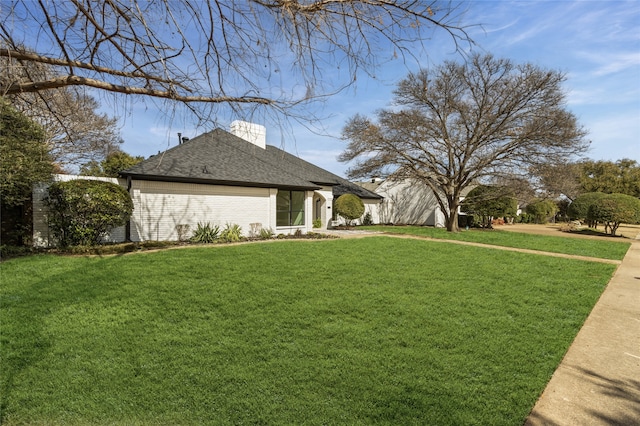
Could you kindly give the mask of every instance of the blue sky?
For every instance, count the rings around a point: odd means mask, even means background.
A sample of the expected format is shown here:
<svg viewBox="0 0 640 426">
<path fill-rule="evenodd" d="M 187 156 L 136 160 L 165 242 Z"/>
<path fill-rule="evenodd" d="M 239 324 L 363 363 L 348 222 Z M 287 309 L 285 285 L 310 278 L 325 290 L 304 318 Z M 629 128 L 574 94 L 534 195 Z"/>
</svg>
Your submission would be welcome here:
<svg viewBox="0 0 640 426">
<path fill-rule="evenodd" d="M 474 1 L 467 4 L 461 25 L 482 24 L 468 29 L 470 36 L 476 43 L 475 50 L 510 59 L 518 63 L 527 62 L 566 73 L 567 108 L 577 116 L 581 125 L 587 129 L 591 147 L 587 157 L 597 160 L 615 160 L 630 158 L 640 162 L 640 1 L 561 1 Z M 357 85 L 329 99 L 316 109 L 317 114 L 322 117 L 322 136 L 293 121 L 282 126 L 275 123 L 258 123 L 267 125 L 267 143 L 284 149 L 344 177 L 349 165 L 337 162 L 336 158 L 346 146 L 338 137 L 348 118 L 357 113 L 372 117 L 375 111 L 390 104 L 394 87 L 410 71 L 415 71 L 420 67 L 434 66 L 445 60 L 461 60 L 451 39 L 445 33 L 437 32 L 426 43 L 427 51 L 420 54 L 419 62 L 390 61 L 378 69 L 375 78 L 359 77 Z M 212 129 L 192 127 L 188 117 L 168 117 L 150 104 L 143 105 L 132 100 L 124 106 L 121 101 L 103 102 L 103 111 L 121 118 L 124 151 L 137 155 L 149 156 L 176 144 L 178 131 L 190 138 Z"/>
</svg>

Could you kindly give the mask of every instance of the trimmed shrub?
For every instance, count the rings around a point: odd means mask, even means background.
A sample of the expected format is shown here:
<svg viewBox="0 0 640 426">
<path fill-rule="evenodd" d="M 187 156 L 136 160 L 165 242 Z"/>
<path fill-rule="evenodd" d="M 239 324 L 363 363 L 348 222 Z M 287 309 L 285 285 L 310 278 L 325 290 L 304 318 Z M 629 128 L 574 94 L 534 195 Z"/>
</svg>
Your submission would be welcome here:
<svg viewBox="0 0 640 426">
<path fill-rule="evenodd" d="M 352 221 L 361 217 L 364 213 L 364 204 L 362 200 L 357 196 L 353 194 L 342 194 L 335 202 L 335 212 L 347 220 L 347 224 L 350 225 Z"/>
<path fill-rule="evenodd" d="M 558 209 L 557 205 L 551 200 L 538 200 L 540 201 L 535 201 L 527 205 L 526 210 L 533 217 L 536 224 L 542 224 L 547 223 L 550 219 L 554 217 Z"/>
<path fill-rule="evenodd" d="M 591 192 L 582 194 L 575 199 L 573 201 L 567 208 L 567 214 L 571 220 L 588 220 L 589 210 L 592 205 L 607 195 L 603 193 L 599 192 Z"/>
<path fill-rule="evenodd" d="M 116 227 L 125 225 L 133 211 L 133 204 L 129 193 L 122 187 L 114 183 L 94 180 L 79 179 L 66 182 L 55 182 L 49 188 L 49 195 L 45 198 L 45 203 L 49 209 L 48 222 L 53 235 L 61 247 L 81 245 L 91 246 L 98 245 L 110 230 Z"/>
<path fill-rule="evenodd" d="M 591 204 L 588 211 L 587 218 L 589 221 L 605 223 L 605 233 L 610 233 L 613 237 L 621 223 L 636 224 L 640 223 L 640 200 L 634 197 L 623 194 L 606 194 L 602 197 L 600 197 Z"/>
</svg>

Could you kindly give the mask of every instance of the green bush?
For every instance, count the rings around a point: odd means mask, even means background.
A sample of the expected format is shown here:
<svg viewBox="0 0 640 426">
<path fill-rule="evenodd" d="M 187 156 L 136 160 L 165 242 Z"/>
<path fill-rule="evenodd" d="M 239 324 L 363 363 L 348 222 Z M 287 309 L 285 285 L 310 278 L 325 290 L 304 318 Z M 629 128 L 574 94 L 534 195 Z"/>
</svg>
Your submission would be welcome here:
<svg viewBox="0 0 640 426">
<path fill-rule="evenodd" d="M 321 228 L 322 226 L 322 220 L 319 218 L 313 220 L 313 228 Z"/>
<path fill-rule="evenodd" d="M 640 223 L 640 200 L 634 197 L 623 194 L 606 194 L 600 197 L 590 205 L 587 215 L 587 219 L 592 222 L 599 222 L 605 224 L 605 232 L 614 235 L 621 223 L 636 224 Z"/>
<path fill-rule="evenodd" d="M 491 220 L 500 217 L 514 217 L 517 215 L 518 203 L 516 198 L 512 197 L 508 188 L 486 185 L 479 185 L 469 192 L 461 204 L 461 210 L 466 213 L 471 214 L 480 218 L 480 220 L 475 220 L 476 223 L 483 227 L 491 227 Z"/>
<path fill-rule="evenodd" d="M 195 229 L 191 238 L 191 241 L 195 243 L 209 244 L 215 242 L 218 238 L 220 233 L 220 229 L 218 225 L 213 226 L 209 223 L 198 223 L 196 229 Z"/>
<path fill-rule="evenodd" d="M 25 246 L 20 246 L 6 245 L 2 244 L 4 245 L 0 245 L 0 260 L 5 260 L 11 258 L 24 256 L 32 254 L 37 251 L 33 247 Z"/>
<path fill-rule="evenodd" d="M 566 199 L 561 199 L 557 201 L 558 211 L 556 215 L 556 218 L 558 221 L 567 222 L 569 221 L 568 209 L 571 202 L 570 200 Z"/>
<path fill-rule="evenodd" d="M 572 201 L 572 203 L 568 206 L 567 213 L 571 220 L 581 220 L 591 222 L 588 218 L 590 209 L 592 205 L 607 195 L 600 192 L 591 192 L 582 194 Z M 589 223 L 589 226 L 595 227 L 596 223 Z"/>
<path fill-rule="evenodd" d="M 518 223 L 528 224 L 529 223 L 533 223 L 535 219 L 531 214 L 524 212 L 523 212 L 515 218 L 515 222 Z"/>
<path fill-rule="evenodd" d="M 79 245 L 91 246 L 100 244 L 101 240 L 113 228 L 125 225 L 133 211 L 133 204 L 129 193 L 122 187 L 114 183 L 94 180 L 79 179 L 65 182 L 55 182 L 49 188 L 49 194 L 44 200 L 49 210 L 48 221 L 51 231 L 58 244 L 63 247 Z"/>
<path fill-rule="evenodd" d="M 362 222 L 362 225 L 366 226 L 370 226 L 374 224 L 372 218 L 371 214 L 372 213 L 368 212 L 364 215 Z"/>
<path fill-rule="evenodd" d="M 242 238 L 242 230 L 240 226 L 236 224 L 231 224 L 227 223 L 224 228 L 221 232 L 219 237 L 221 241 L 228 242 L 239 242 Z"/>
<path fill-rule="evenodd" d="M 347 220 L 347 224 L 350 225 L 352 221 L 361 217 L 364 213 L 364 204 L 362 200 L 357 196 L 353 194 L 344 194 L 339 197 L 335 202 L 335 212 Z"/>
<path fill-rule="evenodd" d="M 551 200 L 540 200 L 527 204 L 526 210 L 533 218 L 534 222 L 538 224 L 542 224 L 547 223 L 550 219 L 554 217 L 558 209 L 557 205 Z"/>
</svg>

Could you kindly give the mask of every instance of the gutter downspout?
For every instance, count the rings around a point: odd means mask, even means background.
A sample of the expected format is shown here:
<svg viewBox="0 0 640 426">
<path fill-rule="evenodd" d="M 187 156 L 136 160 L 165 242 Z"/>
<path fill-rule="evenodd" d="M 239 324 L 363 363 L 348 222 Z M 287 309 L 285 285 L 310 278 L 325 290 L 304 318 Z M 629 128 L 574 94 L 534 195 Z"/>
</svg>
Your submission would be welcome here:
<svg viewBox="0 0 640 426">
<path fill-rule="evenodd" d="M 126 222 L 125 227 L 125 241 L 127 242 L 131 242 L 131 218 Z M 132 199 L 133 200 L 132 194 L 131 193 L 132 185 L 132 181 L 131 176 L 127 176 L 127 191 Z"/>
</svg>

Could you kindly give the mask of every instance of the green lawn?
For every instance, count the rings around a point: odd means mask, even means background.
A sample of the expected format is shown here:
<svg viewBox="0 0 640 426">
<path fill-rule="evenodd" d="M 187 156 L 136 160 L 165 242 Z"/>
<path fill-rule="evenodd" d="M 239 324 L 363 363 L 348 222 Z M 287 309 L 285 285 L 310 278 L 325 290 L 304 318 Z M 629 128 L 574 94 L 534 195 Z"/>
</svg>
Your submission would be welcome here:
<svg viewBox="0 0 640 426">
<path fill-rule="evenodd" d="M 1 263 L 0 326 L 2 424 L 111 424 L 334 424 L 357 425 L 380 424 L 452 425 L 469 424 L 521 425 L 615 269 L 613 265 L 417 240 L 372 237 L 366 239 L 282 242 L 173 250 L 101 258 L 41 256 L 16 259 Z"/>
<path fill-rule="evenodd" d="M 611 241 L 604 237 L 600 239 L 581 239 L 558 236 L 551 236 L 495 230 L 487 230 L 477 229 L 463 230 L 457 233 L 448 232 L 442 228 L 414 226 L 359 226 L 358 229 L 379 231 L 387 233 L 415 235 L 437 239 L 444 239 L 488 244 L 516 248 L 524 248 L 532 250 L 544 251 L 614 260 L 622 260 L 631 243 L 627 241 Z"/>
</svg>

